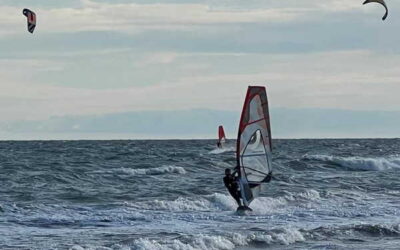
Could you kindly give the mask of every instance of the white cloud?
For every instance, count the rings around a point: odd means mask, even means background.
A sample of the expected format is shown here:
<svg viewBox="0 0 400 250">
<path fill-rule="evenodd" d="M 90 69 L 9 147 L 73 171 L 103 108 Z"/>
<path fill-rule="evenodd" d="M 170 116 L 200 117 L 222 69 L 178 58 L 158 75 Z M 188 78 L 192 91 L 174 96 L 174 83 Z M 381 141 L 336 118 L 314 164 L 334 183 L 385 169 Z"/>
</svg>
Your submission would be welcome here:
<svg viewBox="0 0 400 250">
<path fill-rule="evenodd" d="M 174 62 L 175 60 L 179 55 L 178 53 L 174 52 L 157 52 L 146 56 L 144 59 L 139 62 L 138 62 L 134 64 L 141 67 L 145 67 L 150 66 L 156 64 L 168 64 Z"/>
<path fill-rule="evenodd" d="M 151 86 L 96 90 L 88 89 L 79 89 L 48 84 L 34 84 L 30 82 L 24 82 L 0 83 L 0 98 L 4 101 L 0 108 L 0 112 L 4 120 L 19 119 L 41 119 L 56 115 L 68 115 L 97 114 L 128 111 L 147 110 L 172 110 L 196 108 L 203 108 L 233 110 L 240 110 L 246 89 L 248 85 L 267 85 L 271 106 L 295 108 L 305 107 L 355 109 L 364 110 L 400 110 L 400 104 L 398 98 L 400 73 L 397 68 L 400 60 L 397 56 L 382 56 L 366 51 L 355 51 L 351 52 L 327 53 L 305 55 L 264 55 L 242 54 L 224 55 L 226 61 L 238 56 L 240 61 L 245 62 L 249 60 L 259 61 L 263 58 L 268 58 L 263 70 L 255 73 L 241 72 L 234 68 L 230 73 L 190 74 L 182 74 L 175 82 L 167 81 Z M 187 55 L 173 54 L 171 58 L 186 58 L 190 62 L 194 54 Z M 211 54 L 204 54 L 205 59 L 210 58 Z"/>
<path fill-rule="evenodd" d="M 317 6 L 322 9 L 326 11 L 335 12 L 341 12 L 354 10 L 363 8 L 362 7 L 362 1 L 342 0 L 331 0 L 327 1 L 314 1 L 316 5 Z"/>
<path fill-rule="evenodd" d="M 271 105 L 275 107 L 303 107 L 388 110 L 400 110 L 397 94 L 400 90 L 398 82 L 400 75 L 397 66 L 400 62 L 397 54 L 384 54 L 363 50 L 315 53 L 318 41 L 330 43 L 329 39 L 338 38 L 343 43 L 347 43 L 346 36 L 357 29 L 349 23 L 348 31 L 336 36 L 335 32 L 342 30 L 346 24 L 337 20 L 339 27 L 330 26 L 332 34 L 325 39 L 318 39 L 326 25 L 318 26 L 324 14 L 331 13 L 367 11 L 359 1 L 337 0 L 330 1 L 298 0 L 276 1 L 253 1 L 247 6 L 241 1 L 231 1 L 236 7 L 207 4 L 123 4 L 97 3 L 85 0 L 79 8 L 37 8 L 38 18 L 38 29 L 33 38 L 41 33 L 55 34 L 59 32 L 96 31 L 137 32 L 150 29 L 185 29 L 189 39 L 176 44 L 176 51 L 162 46 L 163 39 L 155 41 L 153 46 L 131 47 L 128 43 L 103 45 L 102 41 L 94 41 L 93 51 L 86 45 L 79 48 L 79 40 L 67 50 L 41 48 L 36 39 L 35 47 L 41 49 L 23 55 L 16 47 L 16 57 L 31 56 L 35 58 L 0 60 L 0 116 L 2 120 L 41 119 L 56 115 L 79 115 L 142 110 L 169 110 L 197 108 L 240 110 L 247 85 L 253 84 L 267 85 Z M 26 32 L 26 21 L 19 8 L 0 5 L 0 35 L 22 34 L 23 39 L 33 36 Z M 250 41 L 246 46 L 262 41 L 255 46 L 264 46 L 263 41 L 272 41 L 278 45 L 285 44 L 277 52 L 284 51 L 291 46 L 304 45 L 313 53 L 293 54 L 264 54 L 226 53 L 222 51 L 242 51 L 240 45 L 243 40 Z M 235 24 L 258 23 L 282 23 L 282 33 L 277 24 L 270 30 L 255 27 L 248 37 L 229 36 L 237 41 L 238 46 L 232 49 L 222 47 L 230 43 L 220 43 L 214 48 L 215 41 L 225 34 L 224 24 L 230 24 L 230 34 L 235 32 Z M 389 25 L 379 29 L 371 29 L 371 33 L 388 35 L 387 39 L 382 38 L 382 43 L 397 38 Z M 181 44 L 188 47 L 187 51 L 197 51 L 192 47 L 204 45 L 204 51 L 216 51 L 216 53 L 179 53 Z M 306 19 L 316 19 L 308 31 L 305 35 L 301 26 L 295 24 Z M 112 76 L 105 80 L 96 78 L 101 70 Z M 93 80 L 96 89 L 90 89 L 82 79 Z M 77 80 L 69 85 L 53 75 L 42 72 L 57 73 L 64 81 Z M 354 37 L 360 41 L 368 36 L 361 32 Z M 9 41 L 15 38 L 21 46 L 21 37 L 13 35 Z M 128 84 L 123 85 L 115 79 L 121 79 L 127 79 Z M 59 40 L 53 40 L 43 46 L 52 46 Z M 380 9 L 371 7 L 367 10 L 379 13 Z M 200 37 L 198 43 L 189 45 L 196 37 Z M 350 46 L 357 47 L 356 41 L 349 40 Z M 329 50 L 329 45 L 321 44 L 322 49 Z M 176 41 L 181 42 L 181 38 L 177 34 Z M 76 66 L 68 71 L 67 66 Z M 156 32 L 151 37 L 157 38 Z M 381 22 L 378 15 L 376 21 Z M 317 42 L 311 43 L 314 38 Z"/>
<path fill-rule="evenodd" d="M 193 4 L 159 3 L 155 4 L 117 3 L 99 3 L 87 0 L 82 0 L 81 8 L 35 8 L 38 18 L 37 32 L 66 32 L 89 31 L 114 31 L 134 33 L 150 29 L 182 29 L 189 30 L 194 28 L 193 26 L 224 24 L 255 23 L 276 23 L 293 22 L 303 18 L 310 18 L 310 13 L 346 11 L 361 7 L 354 2 L 344 1 L 306 1 L 302 4 L 286 1 L 287 5 L 282 4 L 278 7 L 274 5 L 255 8 L 249 8 L 242 4 L 238 9 L 213 7 L 209 4 Z M 1 35 L 20 33 L 26 21 L 19 8 L 0 5 L 0 22 L 2 26 L 0 33 Z"/>
</svg>

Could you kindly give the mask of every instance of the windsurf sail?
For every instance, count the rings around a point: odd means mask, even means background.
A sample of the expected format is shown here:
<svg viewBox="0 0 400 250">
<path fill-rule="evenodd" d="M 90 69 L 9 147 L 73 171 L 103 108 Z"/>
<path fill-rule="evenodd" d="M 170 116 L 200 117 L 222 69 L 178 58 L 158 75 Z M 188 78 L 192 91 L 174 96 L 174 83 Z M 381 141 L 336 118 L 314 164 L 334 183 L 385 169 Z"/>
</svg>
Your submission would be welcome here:
<svg viewBox="0 0 400 250">
<path fill-rule="evenodd" d="M 247 206 L 257 197 L 263 183 L 269 182 L 271 178 L 272 170 L 271 153 L 272 149 L 271 130 L 268 103 L 266 91 L 265 87 L 253 86 L 249 86 L 247 92 L 240 121 L 238 134 L 236 158 L 237 158 L 237 169 L 239 180 L 240 191 L 244 205 Z"/>
<path fill-rule="evenodd" d="M 223 126 L 221 124 L 218 129 L 218 140 L 217 145 L 219 148 L 223 148 L 222 147 L 225 142 L 226 138 Z"/>
</svg>

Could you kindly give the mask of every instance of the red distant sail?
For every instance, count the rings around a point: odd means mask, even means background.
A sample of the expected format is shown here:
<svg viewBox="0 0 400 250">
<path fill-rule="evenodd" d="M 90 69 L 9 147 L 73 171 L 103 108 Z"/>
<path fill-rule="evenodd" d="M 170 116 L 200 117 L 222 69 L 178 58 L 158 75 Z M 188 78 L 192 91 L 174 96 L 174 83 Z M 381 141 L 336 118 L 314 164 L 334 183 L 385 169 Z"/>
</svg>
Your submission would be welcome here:
<svg viewBox="0 0 400 250">
<path fill-rule="evenodd" d="M 225 142 L 226 138 L 224 130 L 222 125 L 220 125 L 218 129 L 218 140 L 217 145 L 219 148 L 223 148 L 222 147 Z"/>
</svg>

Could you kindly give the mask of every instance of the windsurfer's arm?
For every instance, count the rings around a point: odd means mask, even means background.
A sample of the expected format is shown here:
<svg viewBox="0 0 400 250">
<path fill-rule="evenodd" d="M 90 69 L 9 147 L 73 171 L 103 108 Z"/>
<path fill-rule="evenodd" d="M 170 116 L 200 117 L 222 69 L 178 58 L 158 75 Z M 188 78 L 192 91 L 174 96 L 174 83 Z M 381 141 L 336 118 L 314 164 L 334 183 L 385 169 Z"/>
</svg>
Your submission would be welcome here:
<svg viewBox="0 0 400 250">
<path fill-rule="evenodd" d="M 235 170 L 232 172 L 232 176 L 237 177 L 238 176 L 238 172 L 239 171 Z"/>
<path fill-rule="evenodd" d="M 223 179 L 225 185 L 229 190 L 231 188 L 233 184 L 231 180 L 229 178 L 225 177 Z"/>
</svg>

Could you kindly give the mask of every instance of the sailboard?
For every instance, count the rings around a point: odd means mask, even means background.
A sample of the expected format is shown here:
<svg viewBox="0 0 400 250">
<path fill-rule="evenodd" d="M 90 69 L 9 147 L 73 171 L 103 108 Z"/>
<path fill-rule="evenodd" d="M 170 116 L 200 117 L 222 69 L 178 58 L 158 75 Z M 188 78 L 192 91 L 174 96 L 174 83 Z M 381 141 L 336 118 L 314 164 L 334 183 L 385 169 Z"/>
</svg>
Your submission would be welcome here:
<svg viewBox="0 0 400 250">
<path fill-rule="evenodd" d="M 218 140 L 217 144 L 218 148 L 222 148 L 225 143 L 226 139 L 226 138 L 223 126 L 221 124 L 218 129 Z"/>
<path fill-rule="evenodd" d="M 236 170 L 238 174 L 238 181 L 241 198 L 245 207 L 248 207 L 251 202 L 258 196 L 263 183 L 270 182 L 272 173 L 272 163 L 271 159 L 272 145 L 270 120 L 267 95 L 265 87 L 257 86 L 249 86 L 247 92 L 240 120 L 238 133 L 236 154 L 237 164 Z"/>
</svg>

